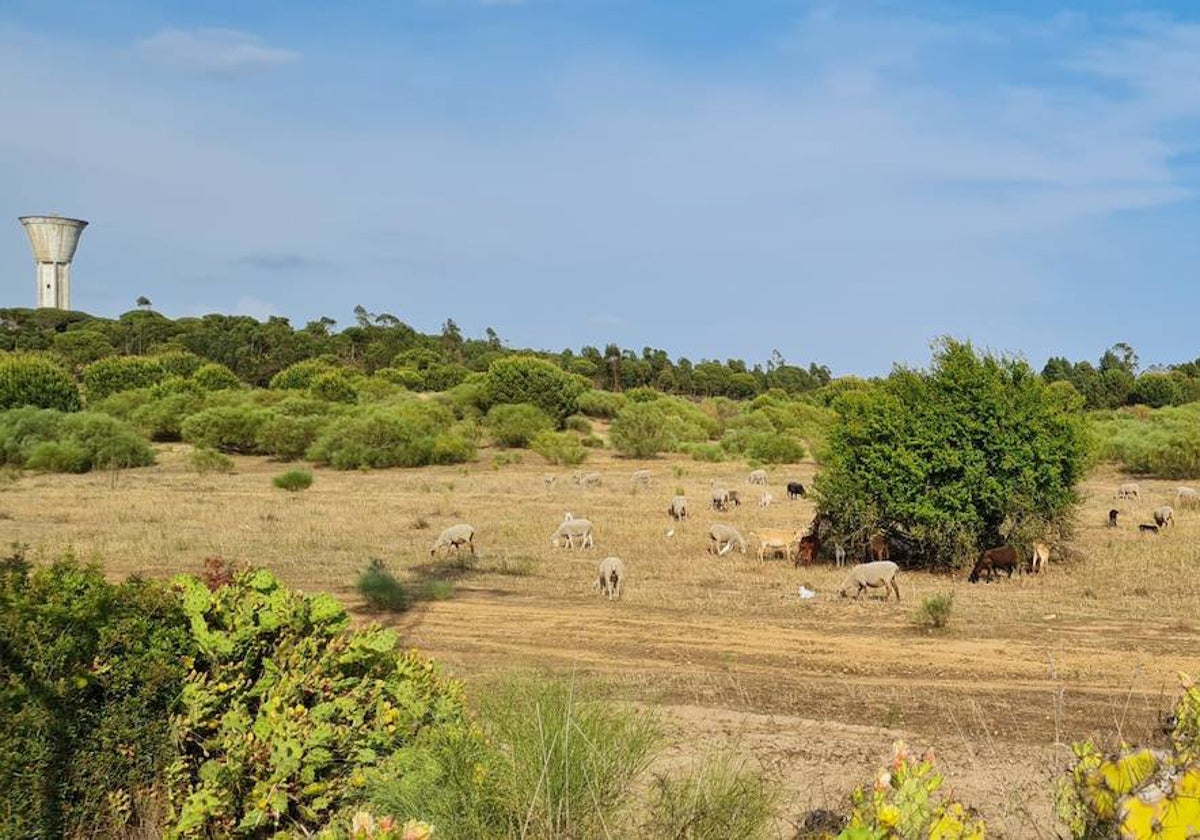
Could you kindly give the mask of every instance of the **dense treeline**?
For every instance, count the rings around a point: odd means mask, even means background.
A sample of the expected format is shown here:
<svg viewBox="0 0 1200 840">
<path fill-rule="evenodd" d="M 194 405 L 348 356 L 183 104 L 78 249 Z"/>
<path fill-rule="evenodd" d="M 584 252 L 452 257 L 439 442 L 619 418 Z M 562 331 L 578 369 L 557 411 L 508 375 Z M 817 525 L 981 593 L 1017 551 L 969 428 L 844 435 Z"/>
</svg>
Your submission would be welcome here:
<svg viewBox="0 0 1200 840">
<path fill-rule="evenodd" d="M 1083 396 L 1086 409 L 1110 409 L 1134 405 L 1144 405 L 1154 408 L 1179 405 L 1200 400 L 1200 360 L 1161 367 L 1138 372 L 1138 356 L 1128 344 L 1119 343 L 1106 350 L 1095 365 L 1087 361 L 1073 363 L 1062 357 L 1050 357 L 1042 371 L 1042 377 L 1048 382 L 1068 382 Z"/>
<path fill-rule="evenodd" d="M 55 354 L 74 371 L 106 357 L 184 351 L 224 366 L 249 385 L 266 386 L 277 373 L 299 362 L 319 359 L 370 374 L 389 369 L 400 383 L 415 390 L 443 391 L 464 381 L 472 372 L 486 371 L 494 360 L 509 355 L 536 355 L 588 380 L 595 389 L 619 391 L 646 386 L 671 394 L 746 399 L 776 388 L 791 394 L 813 390 L 831 381 L 829 368 L 813 364 L 805 368 L 786 363 L 777 353 L 767 365 L 748 366 L 743 360 L 672 360 L 666 351 L 647 347 L 638 352 L 609 344 L 602 350 L 590 346 L 558 353 L 508 348 L 490 327 L 482 339 L 467 339 L 453 321 L 448 319 L 439 335 L 422 334 L 389 313 L 374 314 L 356 306 L 354 323 L 337 331 L 334 319 L 322 318 L 295 329 L 286 318 L 272 317 L 262 322 L 251 317 L 214 314 L 172 320 L 149 309 L 133 310 L 113 319 L 54 309 L 0 309 L 0 350 L 42 351 Z"/>
</svg>

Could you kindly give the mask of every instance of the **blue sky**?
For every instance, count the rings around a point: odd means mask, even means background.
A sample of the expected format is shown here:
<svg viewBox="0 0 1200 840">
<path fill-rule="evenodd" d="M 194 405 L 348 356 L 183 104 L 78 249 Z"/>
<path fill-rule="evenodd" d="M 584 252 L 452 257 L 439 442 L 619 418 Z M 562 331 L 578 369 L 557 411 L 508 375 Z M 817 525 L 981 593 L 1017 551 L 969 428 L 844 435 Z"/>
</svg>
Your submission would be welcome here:
<svg viewBox="0 0 1200 840">
<path fill-rule="evenodd" d="M 90 219 L 73 270 L 73 307 L 111 316 L 145 295 L 170 317 L 220 312 L 286 316 L 298 325 L 325 314 L 347 325 L 357 303 L 433 332 L 450 316 L 472 337 L 491 326 L 513 346 L 652 345 L 682 356 L 765 361 L 776 348 L 791 363 L 828 363 L 836 373 L 881 374 L 894 362 L 925 363 L 930 339 L 946 333 L 1041 364 L 1049 354 L 1093 359 L 1116 340 L 1133 344 L 1145 364 L 1196 358 L 1196 293 L 1200 281 L 1200 6 L 1178 2 L 806 2 L 802 0 L 410 0 L 166 2 L 5 0 L 0 6 L 0 220 L 0 306 L 28 306 L 34 300 L 33 266 L 17 215 L 50 212 Z"/>
</svg>

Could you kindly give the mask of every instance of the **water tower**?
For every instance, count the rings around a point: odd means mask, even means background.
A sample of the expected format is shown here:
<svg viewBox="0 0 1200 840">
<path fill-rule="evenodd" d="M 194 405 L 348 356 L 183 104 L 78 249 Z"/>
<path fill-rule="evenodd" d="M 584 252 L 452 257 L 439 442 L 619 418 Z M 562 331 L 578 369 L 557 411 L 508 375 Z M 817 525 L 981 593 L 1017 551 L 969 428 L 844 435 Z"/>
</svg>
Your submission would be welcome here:
<svg viewBox="0 0 1200 840">
<path fill-rule="evenodd" d="M 70 309 L 70 267 L 81 233 L 89 222 L 50 215 L 19 217 L 26 230 L 33 250 L 36 266 L 37 288 L 37 308 Z"/>
</svg>

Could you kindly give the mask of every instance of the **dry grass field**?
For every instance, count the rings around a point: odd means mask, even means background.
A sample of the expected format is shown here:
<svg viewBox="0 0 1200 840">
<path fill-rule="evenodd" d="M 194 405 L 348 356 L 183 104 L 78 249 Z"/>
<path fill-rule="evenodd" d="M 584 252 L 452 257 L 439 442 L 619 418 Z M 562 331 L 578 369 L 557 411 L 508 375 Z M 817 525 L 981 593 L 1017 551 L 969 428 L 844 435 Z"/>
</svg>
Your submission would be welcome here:
<svg viewBox="0 0 1200 840">
<path fill-rule="evenodd" d="M 751 552 L 717 558 L 706 552 L 708 524 L 727 520 L 747 534 L 758 527 L 805 527 L 813 517 L 812 502 L 786 500 L 786 480 L 812 481 L 815 464 L 770 470 L 775 505 L 761 510 L 743 464 L 702 464 L 675 457 L 638 463 L 595 452 L 584 468 L 604 473 L 603 486 L 589 490 L 572 484 L 569 469 L 548 467 L 530 452 L 521 463 L 492 468 L 490 451 L 472 466 L 344 473 L 318 469 L 312 489 L 292 494 L 271 487 L 271 478 L 287 467 L 261 459 L 238 459 L 235 474 L 198 477 L 185 467 L 186 446 L 163 446 L 157 466 L 112 476 L 26 475 L 0 487 L 0 540 L 28 543 L 37 557 L 52 558 L 65 550 L 102 563 L 113 577 L 197 572 L 208 555 L 270 568 L 300 589 L 331 591 L 361 612 L 353 581 L 371 558 L 380 558 L 403 580 L 452 579 L 451 598 L 420 602 L 403 616 L 379 618 L 468 681 L 503 669 L 538 668 L 601 679 L 617 695 L 659 708 L 675 739 L 675 760 L 727 743 L 753 757 L 785 790 L 781 827 L 813 807 L 836 805 L 887 760 L 894 738 L 935 747 L 955 793 L 980 808 L 999 837 L 1054 837 L 1051 780 L 1067 762 L 1066 743 L 1079 738 L 1150 740 L 1175 693 L 1177 670 L 1200 670 L 1200 511 L 1178 511 L 1176 526 L 1157 536 L 1137 533 L 1153 507 L 1172 498 L 1174 484 L 1143 480 L 1140 502 L 1114 504 L 1111 494 L 1122 476 L 1102 469 L 1088 479 L 1075 542 L 1055 551 L 1048 574 L 972 586 L 962 577 L 903 573 L 903 603 L 833 598 L 842 574 L 830 566 L 796 569 L 779 559 L 760 565 Z M 476 525 L 479 556 L 474 565 L 428 555 L 439 529 L 462 520 Z M 550 547 L 548 537 L 567 510 L 596 522 L 596 547 L 575 552 Z M 606 602 L 591 588 L 596 563 L 609 553 L 624 557 L 630 575 L 621 602 Z M 953 592 L 951 624 L 937 632 L 916 628 L 911 617 L 924 596 Z M 727 514 L 706 507 L 710 478 L 724 479 L 750 502 Z M 664 510 L 680 488 L 691 499 L 692 517 L 675 525 Z M 633 488 L 628 475 L 643 466 L 654 473 L 651 489 Z M 1105 528 L 1107 510 L 1115 505 L 1124 511 L 1119 529 Z M 797 597 L 802 583 L 819 593 L 813 600 Z M 546 472 L 560 476 L 553 488 L 543 483 Z"/>
</svg>

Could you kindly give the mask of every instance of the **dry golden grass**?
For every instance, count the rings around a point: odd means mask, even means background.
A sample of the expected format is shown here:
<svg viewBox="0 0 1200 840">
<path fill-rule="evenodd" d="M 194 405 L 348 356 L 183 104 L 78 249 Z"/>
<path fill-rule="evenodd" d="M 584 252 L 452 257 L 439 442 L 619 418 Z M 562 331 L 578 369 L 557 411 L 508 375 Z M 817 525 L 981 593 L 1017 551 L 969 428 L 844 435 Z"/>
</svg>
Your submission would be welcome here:
<svg viewBox="0 0 1200 840">
<path fill-rule="evenodd" d="M 362 472 L 316 470 L 313 487 L 297 494 L 277 490 L 270 482 L 286 465 L 239 457 L 235 474 L 200 477 L 186 470 L 184 446 L 166 446 L 155 467 L 109 476 L 28 475 L 0 486 L 0 539 L 28 543 L 42 559 L 68 551 L 103 564 L 112 577 L 197 572 L 208 555 L 267 567 L 301 589 L 330 591 L 361 611 L 353 581 L 372 557 L 380 557 L 400 579 L 455 578 L 455 596 L 386 620 L 465 678 L 517 666 L 599 675 L 631 699 L 668 707 L 683 736 L 697 742 L 745 731 L 762 764 L 794 787 L 793 808 L 830 804 L 884 756 L 893 733 L 937 743 L 963 794 L 972 793 L 1003 832 L 1015 837 L 1048 819 L 1047 769 L 1062 761 L 1062 743 L 1087 735 L 1147 739 L 1175 693 L 1175 671 L 1196 668 L 1200 597 L 1200 510 L 1178 510 L 1176 526 L 1156 536 L 1137 533 L 1156 505 L 1173 502 L 1175 483 L 1142 480 L 1142 500 L 1116 503 L 1111 494 L 1123 476 L 1103 468 L 1088 478 L 1075 541 L 1055 551 L 1048 574 L 973 586 L 962 577 L 902 573 L 903 603 L 832 598 L 843 573 L 829 566 L 796 569 L 779 559 L 759 565 L 751 538 L 746 556 L 707 554 L 707 525 L 727 521 L 746 534 L 760 527 L 804 528 L 814 516 L 812 502 L 786 500 L 785 481 L 812 482 L 814 463 L 770 470 L 775 505 L 761 510 L 743 464 L 703 464 L 675 457 L 645 463 L 595 452 L 584 468 L 604 473 L 603 486 L 591 490 L 572 484 L 569 469 L 548 467 L 531 452 L 521 462 L 492 470 L 490 451 L 472 466 Z M 440 529 L 459 521 L 474 524 L 479 558 L 472 565 L 427 553 Z M 595 549 L 574 552 L 549 546 L 549 536 L 567 511 L 595 522 Z M 910 616 L 922 597 L 938 592 L 955 593 L 950 627 L 935 633 L 915 629 Z M 591 587 L 597 562 L 611 553 L 623 557 L 629 573 L 620 602 L 606 602 Z M 713 477 L 739 489 L 746 503 L 727 514 L 706 507 Z M 691 501 L 691 519 L 674 524 L 665 509 L 680 488 Z M 653 471 L 652 488 L 634 488 L 629 474 L 640 467 Z M 1122 509 L 1121 528 L 1106 528 L 1107 510 Z M 801 583 L 819 592 L 811 602 L 797 598 Z M 560 476 L 553 488 L 543 483 L 546 472 Z"/>
</svg>

